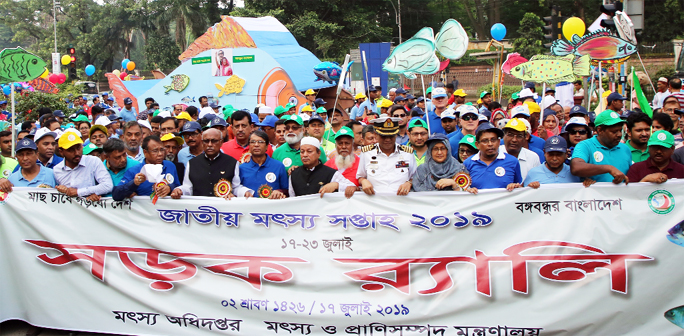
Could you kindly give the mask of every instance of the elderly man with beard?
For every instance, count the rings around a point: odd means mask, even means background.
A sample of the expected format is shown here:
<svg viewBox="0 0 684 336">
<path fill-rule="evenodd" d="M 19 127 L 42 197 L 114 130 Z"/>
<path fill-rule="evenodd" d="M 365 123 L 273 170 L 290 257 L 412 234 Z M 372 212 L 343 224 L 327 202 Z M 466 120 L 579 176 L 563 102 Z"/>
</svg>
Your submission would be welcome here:
<svg viewBox="0 0 684 336">
<path fill-rule="evenodd" d="M 205 130 L 202 134 L 202 142 L 204 146 L 204 154 L 196 157 L 192 159 L 187 163 L 183 183 L 180 187 L 175 188 L 171 194 L 171 198 L 178 199 L 184 195 L 218 197 L 226 199 L 230 199 L 236 196 L 243 196 L 247 198 L 253 195 L 254 191 L 242 185 L 241 182 L 239 166 L 237 160 L 230 156 L 221 152 L 222 138 L 221 132 L 213 128 Z"/>
<path fill-rule="evenodd" d="M 237 160 L 240 164 L 249 161 L 249 146 L 250 136 L 254 128 L 252 121 L 251 114 L 244 111 L 236 111 L 231 116 L 231 123 L 235 137 L 235 138 L 225 143 L 221 147 L 221 151 Z M 267 153 L 270 157 L 273 153 L 273 150 L 269 146 Z"/>
<path fill-rule="evenodd" d="M 100 195 L 106 195 L 112 191 L 113 185 L 111 178 L 102 162 L 99 158 L 92 156 L 83 156 L 82 149 L 83 141 L 77 131 L 67 131 L 59 138 L 58 145 L 65 159 L 53 168 L 55 179 L 58 183 L 57 190 L 71 197 L 86 197 L 92 201 L 100 201 Z"/>
<path fill-rule="evenodd" d="M 171 161 L 176 166 L 177 174 L 179 178 L 179 185 L 183 183 L 184 174 L 185 170 L 185 164 L 178 162 L 178 154 L 184 143 L 184 139 L 172 133 L 169 133 L 160 138 L 166 151 L 166 160 Z"/>
<path fill-rule="evenodd" d="M 322 198 L 325 193 L 330 193 L 339 190 L 346 190 L 346 188 L 354 185 L 340 174 L 340 172 L 323 164 L 320 159 L 321 152 L 320 143 L 316 138 L 310 137 L 304 137 L 300 142 L 300 152 L 302 165 L 292 170 L 289 180 L 289 196 L 294 197 L 319 193 Z"/>
<path fill-rule="evenodd" d="M 285 143 L 277 148 L 273 153 L 272 157 L 277 160 L 282 162 L 290 174 L 294 168 L 302 165 L 300 154 L 300 142 L 304 135 L 303 119 L 297 115 L 285 115 L 280 119 L 284 121 L 285 127 Z M 324 151 L 320 151 L 320 159 L 324 164 L 327 160 Z"/>
<path fill-rule="evenodd" d="M 355 133 L 349 127 L 344 126 L 335 135 L 336 154 L 334 160 L 329 160 L 325 165 L 338 171 L 349 181 L 354 185 L 345 188 L 345 194 L 347 197 L 351 197 L 358 187 L 358 179 L 355 177 L 358 170 L 359 158 L 354 152 Z"/>
<path fill-rule="evenodd" d="M 256 130 L 250 136 L 249 147 L 251 156 L 251 160 L 239 166 L 241 182 L 243 186 L 256 191 L 255 197 L 273 199 L 281 199 L 287 197 L 288 191 L 288 175 L 283 163 L 266 155 L 269 146 L 269 137 L 264 131 Z"/>
<path fill-rule="evenodd" d="M 166 160 L 166 151 L 160 138 L 156 136 L 149 136 L 143 140 L 142 146 L 145 158 L 143 162 L 127 170 L 120 182 L 112 191 L 112 196 L 114 200 L 119 201 L 137 195 L 144 196 L 148 196 L 154 193 L 160 198 L 168 196 L 172 190 L 179 185 L 179 179 L 177 174 L 176 167 L 171 161 Z M 143 168 L 147 165 L 162 165 L 161 181 L 155 183 L 149 182 L 146 174 L 141 172 Z"/>
<path fill-rule="evenodd" d="M 128 121 L 124 126 L 123 131 L 123 135 L 122 139 L 126 147 L 126 151 L 128 156 L 136 161 L 141 162 L 146 158 L 143 152 L 140 147 L 141 142 L 142 138 L 142 127 L 135 121 Z"/>
</svg>

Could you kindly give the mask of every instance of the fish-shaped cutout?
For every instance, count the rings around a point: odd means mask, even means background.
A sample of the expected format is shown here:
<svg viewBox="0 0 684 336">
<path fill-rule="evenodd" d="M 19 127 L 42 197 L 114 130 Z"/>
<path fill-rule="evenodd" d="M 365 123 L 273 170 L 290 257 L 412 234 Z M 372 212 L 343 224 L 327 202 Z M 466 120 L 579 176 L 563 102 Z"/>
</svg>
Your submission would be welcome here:
<svg viewBox="0 0 684 336">
<path fill-rule="evenodd" d="M 604 61 L 611 60 L 622 59 L 628 57 L 637 51 L 637 47 L 631 43 L 611 34 L 608 30 L 602 29 L 580 37 L 576 35 L 572 35 L 572 41 L 558 40 L 554 41 L 551 47 L 551 54 L 558 56 L 563 56 L 571 54 L 578 56 L 588 55 L 591 59 Z"/>
<path fill-rule="evenodd" d="M 120 78 L 112 73 L 106 73 L 105 76 L 108 80 L 109 86 L 112 91 L 118 105 L 119 106 L 124 106 L 124 99 L 128 97 L 132 99 L 133 103 L 132 105 L 137 111 L 141 111 L 138 104 L 136 97 L 130 93 L 123 83 Z"/>
<path fill-rule="evenodd" d="M 163 86 L 166 90 L 165 89 L 165 94 L 167 94 L 172 90 L 179 92 L 182 92 L 188 86 L 190 79 L 190 77 L 184 74 L 178 74 L 176 75 L 170 76 L 171 80 L 171 84 Z"/>
<path fill-rule="evenodd" d="M 564 81 L 574 81 L 577 77 L 590 75 L 590 60 L 589 56 L 584 56 L 576 58 L 572 55 L 562 57 L 542 55 L 535 55 L 528 61 L 517 65 L 510 70 L 510 75 L 518 79 L 540 83 L 554 84 Z"/>
<path fill-rule="evenodd" d="M 342 72 L 342 68 L 340 66 L 337 62 L 322 62 L 313 67 L 313 71 L 317 78 L 315 81 L 325 81 L 331 84 L 336 83 L 339 81 Z"/>
<path fill-rule="evenodd" d="M 223 95 L 227 95 L 233 93 L 238 93 L 242 92 L 242 90 L 245 84 L 245 80 L 236 75 L 231 75 L 226 81 L 225 87 L 215 83 L 215 87 L 219 90 L 218 97 L 222 97 Z"/>
<path fill-rule="evenodd" d="M 55 94 L 59 92 L 59 90 L 54 84 L 43 78 L 39 77 L 30 81 L 29 83 L 35 90 L 46 93 L 50 93 Z"/>
<path fill-rule="evenodd" d="M 664 317 L 669 321 L 679 327 L 684 329 L 684 306 L 678 306 L 680 307 L 673 308 L 664 313 Z"/>
<path fill-rule="evenodd" d="M 670 229 L 668 230 L 668 234 L 667 239 L 675 244 L 679 245 L 684 247 L 684 221 L 682 221 L 677 224 Z M 670 205 L 668 202 L 667 206 L 668 208 Z M 669 199 L 666 201 L 669 202 Z"/>
<path fill-rule="evenodd" d="M 195 97 L 185 96 L 187 97 L 182 98 L 181 101 L 182 102 L 186 104 L 191 104 L 189 103 L 195 102 Z"/>
<path fill-rule="evenodd" d="M 29 81 L 39 77 L 44 73 L 47 63 L 37 56 L 28 52 L 20 47 L 15 48 L 9 48 L 3 49 L 0 53 L 0 82 L 3 83 Z"/>
<path fill-rule="evenodd" d="M 431 28 L 427 27 L 422 29 L 410 39 L 394 48 L 392 52 L 383 64 L 383 70 L 392 73 L 396 73 L 413 72 L 421 67 L 430 60 L 434 56 L 435 46 L 434 39 Z"/>
<path fill-rule="evenodd" d="M 415 73 L 409 72 L 404 72 L 403 75 L 408 79 L 412 80 L 417 79 L 417 77 Z"/>
<path fill-rule="evenodd" d="M 274 68 L 265 75 L 259 86 L 258 93 L 258 99 L 257 103 L 263 104 L 275 109 L 278 106 L 283 106 L 289 103 L 294 104 L 298 107 L 306 102 L 306 97 L 296 88 L 288 74 L 281 68 L 278 67 Z"/>
<path fill-rule="evenodd" d="M 435 40 L 435 44 L 436 48 L 443 57 L 454 60 L 460 59 L 466 52 L 468 48 L 469 38 L 467 34 L 459 22 L 453 19 L 448 19 L 442 26 Z"/>
<path fill-rule="evenodd" d="M 430 75 L 435 73 L 439 71 L 440 65 L 441 65 L 438 57 L 433 53 L 433 54 L 429 61 L 419 68 L 414 71 L 414 73 L 424 75 Z"/>
<path fill-rule="evenodd" d="M 506 60 L 502 65 L 502 71 L 506 74 L 511 75 L 510 70 L 517 66 L 518 65 L 529 61 L 527 59 L 523 57 L 518 53 L 512 53 L 507 55 L 507 59 Z"/>
<path fill-rule="evenodd" d="M 434 37 L 434 32 L 432 28 L 430 27 L 424 27 L 415 34 L 412 38 L 420 38 L 428 40 L 434 43 L 435 42 Z"/>
</svg>

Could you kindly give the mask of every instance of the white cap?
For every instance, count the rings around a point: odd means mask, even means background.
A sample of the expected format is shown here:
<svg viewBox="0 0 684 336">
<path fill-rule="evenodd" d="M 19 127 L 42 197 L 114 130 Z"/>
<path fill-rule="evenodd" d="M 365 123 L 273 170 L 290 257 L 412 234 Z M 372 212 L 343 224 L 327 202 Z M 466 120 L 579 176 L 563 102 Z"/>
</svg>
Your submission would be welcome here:
<svg viewBox="0 0 684 336">
<path fill-rule="evenodd" d="M 148 128 L 151 132 L 152 130 L 150 123 L 146 120 L 139 120 L 137 121 L 140 126 Z"/>
<path fill-rule="evenodd" d="M 396 92 L 397 89 L 396 88 L 392 88 L 388 91 L 391 92 Z"/>
<path fill-rule="evenodd" d="M 516 118 L 517 115 L 522 114 L 528 117 L 530 116 L 530 112 L 528 106 L 524 104 L 523 105 L 517 106 L 511 109 L 511 118 Z"/>
<path fill-rule="evenodd" d="M 255 106 L 258 108 L 260 108 L 266 106 L 266 105 L 262 103 L 259 103 Z"/>
<path fill-rule="evenodd" d="M 658 82 L 663 82 L 667 83 L 669 82 L 667 78 L 663 77 L 660 77 L 658 80 Z"/>
<path fill-rule="evenodd" d="M 71 133 L 75 134 L 77 137 L 81 138 L 82 136 L 82 134 L 77 129 L 73 128 L 68 128 L 63 132 L 57 132 L 57 135 L 55 139 L 58 140 L 61 136 L 66 134 Z"/>
<path fill-rule="evenodd" d="M 107 126 L 111 124 L 112 122 L 108 117 L 104 116 L 99 116 L 95 122 L 95 125 Z"/>
<path fill-rule="evenodd" d="M 198 119 L 201 119 L 208 114 L 216 114 L 212 108 L 208 106 L 201 109 L 199 114 Z M 161 113 L 160 114 L 161 116 Z"/>
<path fill-rule="evenodd" d="M 479 121 L 488 121 L 487 115 L 486 117 L 484 114 L 480 114 L 478 118 Z"/>
<path fill-rule="evenodd" d="M 569 119 L 569 120 L 566 124 L 566 128 L 570 126 L 571 125 L 577 125 L 588 126 L 584 117 L 573 117 Z"/>
<path fill-rule="evenodd" d="M 303 137 L 300 143 L 300 147 L 304 145 L 311 145 L 319 149 L 320 149 L 320 141 L 314 137 L 306 136 L 308 137 Z"/>
<path fill-rule="evenodd" d="M 533 97 L 534 95 L 534 93 L 528 88 L 524 88 L 526 89 L 521 90 L 518 95 L 519 99 L 521 99 L 529 97 Z"/>
<path fill-rule="evenodd" d="M 303 113 L 299 115 L 301 117 L 302 121 L 309 121 L 311 118 L 312 117 L 305 113 Z M 317 119 L 320 120 L 320 119 L 321 118 Z"/>
<path fill-rule="evenodd" d="M 273 109 L 271 107 L 267 106 L 261 106 L 260 108 L 259 106 L 258 114 L 269 114 L 267 115 L 273 114 Z"/>
<path fill-rule="evenodd" d="M 43 128 L 38 129 L 35 134 L 34 137 L 34 142 L 38 143 L 38 140 L 44 136 L 49 135 L 53 136 L 56 139 L 58 135 L 56 132 L 51 131 L 47 128 L 45 127 L 41 127 Z"/>
<path fill-rule="evenodd" d="M 464 115 L 469 114 L 479 115 L 479 111 L 478 110 L 475 106 L 469 105 L 462 105 L 456 110 L 459 111 L 459 117 L 463 117 Z"/>
<path fill-rule="evenodd" d="M 443 112 L 441 113 L 440 118 L 443 119 L 445 118 L 456 119 L 455 111 L 453 109 L 449 108 Z"/>
<path fill-rule="evenodd" d="M 533 133 L 531 131 L 531 126 L 528 120 L 524 119 L 518 119 L 518 120 L 523 122 L 525 124 L 527 133 L 529 134 Z"/>
<path fill-rule="evenodd" d="M 541 105 L 542 110 L 543 110 L 554 104 L 559 101 L 554 96 L 546 95 L 548 96 L 544 96 L 542 100 L 542 107 Z"/>
<path fill-rule="evenodd" d="M 163 118 L 167 118 L 172 117 L 172 115 L 170 111 L 162 110 L 164 111 L 160 111 L 160 113 L 156 116 L 159 116 Z"/>
</svg>

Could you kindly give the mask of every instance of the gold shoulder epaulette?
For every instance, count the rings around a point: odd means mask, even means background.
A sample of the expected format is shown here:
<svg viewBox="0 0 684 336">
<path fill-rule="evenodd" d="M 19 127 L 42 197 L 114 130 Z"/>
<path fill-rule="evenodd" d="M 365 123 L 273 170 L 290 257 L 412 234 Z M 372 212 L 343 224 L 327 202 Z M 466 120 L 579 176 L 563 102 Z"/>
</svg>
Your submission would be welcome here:
<svg viewBox="0 0 684 336">
<path fill-rule="evenodd" d="M 362 147 L 362 152 L 367 152 L 373 149 L 374 147 L 374 145 L 367 145 Z"/>
<path fill-rule="evenodd" d="M 410 146 L 406 145 L 402 145 L 401 144 L 400 149 L 408 153 L 412 154 L 414 151 L 414 149 Z"/>
</svg>

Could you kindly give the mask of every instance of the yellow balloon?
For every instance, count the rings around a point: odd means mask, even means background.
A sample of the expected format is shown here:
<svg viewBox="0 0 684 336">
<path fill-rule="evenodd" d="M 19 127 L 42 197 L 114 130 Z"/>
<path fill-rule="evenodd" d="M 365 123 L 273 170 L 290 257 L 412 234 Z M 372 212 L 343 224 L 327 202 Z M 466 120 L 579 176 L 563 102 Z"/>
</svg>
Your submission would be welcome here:
<svg viewBox="0 0 684 336">
<path fill-rule="evenodd" d="M 49 76 L 49 72 L 46 68 L 45 70 L 40 77 L 45 79 L 46 78 Z"/>
<path fill-rule="evenodd" d="M 112 72 L 115 76 L 119 77 L 121 73 L 118 69 L 113 70 Z"/>
<path fill-rule="evenodd" d="M 131 61 L 129 61 L 126 67 L 129 71 L 133 71 L 134 70 L 136 65 L 135 62 Z"/>
<path fill-rule="evenodd" d="M 576 17 L 572 17 L 567 19 L 564 23 L 562 27 L 562 32 L 564 36 L 567 40 L 571 40 L 573 35 L 577 35 L 581 38 L 584 34 L 586 29 L 585 23 L 580 18 Z"/>
<path fill-rule="evenodd" d="M 71 57 L 67 55 L 63 55 L 61 58 L 61 64 L 63 65 L 67 65 L 71 63 Z"/>
</svg>

